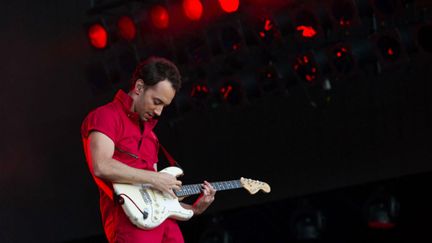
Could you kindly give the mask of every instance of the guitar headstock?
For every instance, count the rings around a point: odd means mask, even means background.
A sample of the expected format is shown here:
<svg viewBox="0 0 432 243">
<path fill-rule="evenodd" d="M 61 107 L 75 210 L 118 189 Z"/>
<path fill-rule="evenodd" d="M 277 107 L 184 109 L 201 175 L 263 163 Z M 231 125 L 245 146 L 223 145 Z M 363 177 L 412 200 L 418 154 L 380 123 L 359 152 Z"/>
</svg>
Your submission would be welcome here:
<svg viewBox="0 0 432 243">
<path fill-rule="evenodd" d="M 260 190 L 264 191 L 265 193 L 269 193 L 271 190 L 270 186 L 267 183 L 259 181 L 241 177 L 240 181 L 242 185 L 250 194 L 254 194 L 258 192 Z"/>
</svg>

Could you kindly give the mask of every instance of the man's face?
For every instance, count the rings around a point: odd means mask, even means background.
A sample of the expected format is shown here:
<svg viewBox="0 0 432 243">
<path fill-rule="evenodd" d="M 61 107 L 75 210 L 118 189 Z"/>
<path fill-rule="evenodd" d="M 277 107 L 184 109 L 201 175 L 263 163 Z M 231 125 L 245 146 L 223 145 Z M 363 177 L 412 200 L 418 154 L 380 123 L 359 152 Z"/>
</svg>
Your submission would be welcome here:
<svg viewBox="0 0 432 243">
<path fill-rule="evenodd" d="M 147 121 L 156 116 L 160 116 L 162 113 L 164 107 L 170 104 L 173 99 L 175 95 L 175 91 L 171 84 L 168 80 L 164 80 L 152 86 L 146 86 L 142 83 L 143 84 L 139 89 L 139 93 L 134 105 L 134 111 L 137 112 L 140 117 L 143 121 Z M 137 83 L 142 81 L 138 80 Z"/>
</svg>

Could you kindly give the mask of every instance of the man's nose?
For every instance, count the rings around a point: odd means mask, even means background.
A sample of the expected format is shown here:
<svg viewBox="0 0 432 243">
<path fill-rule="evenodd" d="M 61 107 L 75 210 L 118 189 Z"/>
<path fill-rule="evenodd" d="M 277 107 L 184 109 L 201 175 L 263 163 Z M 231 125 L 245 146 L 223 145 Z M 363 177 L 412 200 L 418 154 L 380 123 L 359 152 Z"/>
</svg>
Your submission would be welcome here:
<svg viewBox="0 0 432 243">
<path fill-rule="evenodd" d="M 160 116 L 163 110 L 163 106 L 157 106 L 154 112 L 156 114 L 154 115 Z"/>
</svg>

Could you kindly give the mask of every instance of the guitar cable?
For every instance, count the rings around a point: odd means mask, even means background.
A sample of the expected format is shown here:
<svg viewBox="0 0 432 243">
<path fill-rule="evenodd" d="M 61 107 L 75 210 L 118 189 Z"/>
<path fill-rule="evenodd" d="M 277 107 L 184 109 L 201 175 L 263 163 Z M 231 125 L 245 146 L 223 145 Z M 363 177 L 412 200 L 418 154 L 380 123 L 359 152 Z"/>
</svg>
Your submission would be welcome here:
<svg viewBox="0 0 432 243">
<path fill-rule="evenodd" d="M 123 193 L 116 195 L 118 203 L 121 205 L 124 204 L 124 198 L 121 196 L 124 196 L 130 200 L 137 209 L 143 216 L 143 217 L 145 220 L 148 216 L 148 212 L 144 211 L 142 211 L 134 201 L 127 195 Z"/>
</svg>

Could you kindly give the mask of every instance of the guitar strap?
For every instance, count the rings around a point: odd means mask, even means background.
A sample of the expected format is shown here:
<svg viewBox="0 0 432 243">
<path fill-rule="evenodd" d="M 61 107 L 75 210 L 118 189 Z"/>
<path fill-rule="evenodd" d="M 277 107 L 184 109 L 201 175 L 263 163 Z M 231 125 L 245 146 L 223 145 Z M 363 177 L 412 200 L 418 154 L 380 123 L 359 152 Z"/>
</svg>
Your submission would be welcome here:
<svg viewBox="0 0 432 243">
<path fill-rule="evenodd" d="M 172 157 L 162 144 L 158 144 L 160 145 L 160 148 L 163 152 L 168 161 L 171 166 L 176 166 L 180 168 L 181 168 L 181 167 L 177 161 Z"/>
</svg>

